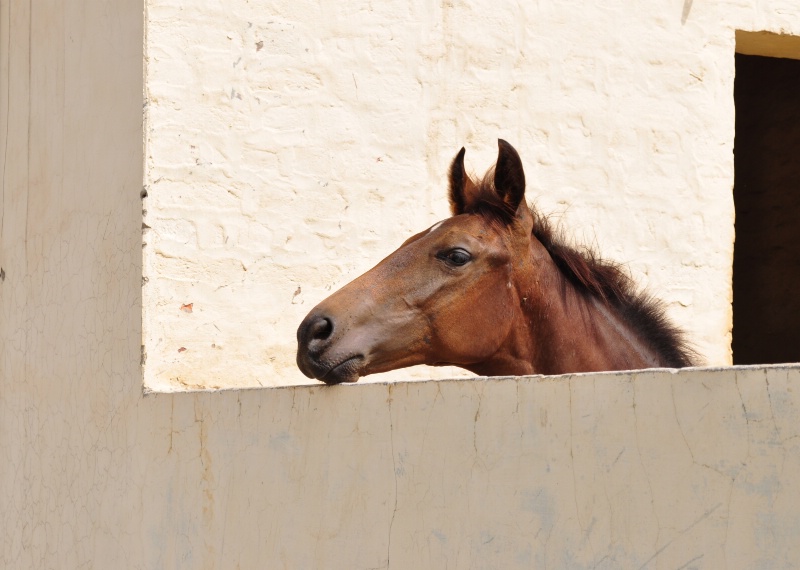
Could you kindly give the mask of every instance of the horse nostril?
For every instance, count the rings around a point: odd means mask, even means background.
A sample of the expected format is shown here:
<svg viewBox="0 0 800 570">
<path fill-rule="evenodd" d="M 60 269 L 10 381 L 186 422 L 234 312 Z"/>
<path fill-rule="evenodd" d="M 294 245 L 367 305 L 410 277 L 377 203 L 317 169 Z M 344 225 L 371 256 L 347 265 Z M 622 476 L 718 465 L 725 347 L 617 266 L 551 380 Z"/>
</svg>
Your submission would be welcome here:
<svg viewBox="0 0 800 570">
<path fill-rule="evenodd" d="M 330 337 L 333 331 L 333 323 L 329 318 L 321 317 L 312 322 L 308 331 L 309 340 L 325 340 Z"/>
<path fill-rule="evenodd" d="M 312 369 L 307 367 L 309 362 L 316 361 L 325 351 L 333 340 L 334 327 L 334 322 L 332 318 L 327 317 L 320 313 L 315 312 L 307 316 L 300 325 L 297 332 L 298 350 L 298 361 L 302 371 L 306 365 L 305 374 L 312 378 L 313 372 L 308 371 Z"/>
</svg>

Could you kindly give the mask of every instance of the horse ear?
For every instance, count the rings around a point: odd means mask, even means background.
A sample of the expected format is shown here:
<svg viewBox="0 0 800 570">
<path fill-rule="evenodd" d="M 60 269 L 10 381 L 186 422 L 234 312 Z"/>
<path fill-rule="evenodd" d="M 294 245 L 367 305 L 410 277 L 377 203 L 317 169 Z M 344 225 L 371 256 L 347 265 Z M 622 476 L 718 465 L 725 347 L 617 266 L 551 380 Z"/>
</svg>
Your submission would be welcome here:
<svg viewBox="0 0 800 570">
<path fill-rule="evenodd" d="M 525 187 L 525 176 L 521 160 L 516 150 L 506 141 L 498 139 L 499 152 L 495 168 L 494 181 L 495 190 L 508 206 L 510 211 L 515 212 L 524 199 Z"/>
<path fill-rule="evenodd" d="M 459 215 L 465 211 L 466 201 L 466 185 L 468 178 L 466 174 L 464 165 L 465 149 L 466 148 L 462 147 L 452 162 L 449 175 L 449 198 L 452 215 Z"/>
</svg>

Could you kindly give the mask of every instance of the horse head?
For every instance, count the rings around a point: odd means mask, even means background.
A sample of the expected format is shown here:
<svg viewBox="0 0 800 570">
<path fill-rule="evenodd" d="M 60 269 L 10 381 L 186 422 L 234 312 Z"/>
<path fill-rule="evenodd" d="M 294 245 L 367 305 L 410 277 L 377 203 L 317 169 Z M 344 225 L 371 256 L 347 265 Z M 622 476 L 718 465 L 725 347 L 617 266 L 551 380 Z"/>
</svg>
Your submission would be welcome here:
<svg viewBox="0 0 800 570">
<path fill-rule="evenodd" d="M 413 236 L 377 265 L 317 305 L 302 322 L 297 331 L 298 346 L 297 363 L 303 374 L 329 383 L 356 381 L 360 376 L 420 364 L 471 367 L 502 356 L 502 346 L 507 341 L 519 315 L 520 293 L 515 276 L 521 267 L 530 264 L 529 250 L 533 218 L 524 200 L 525 178 L 520 157 L 510 144 L 500 139 L 497 163 L 484 184 L 476 184 L 465 172 L 463 147 L 451 164 L 449 194 L 452 216 Z"/>
<path fill-rule="evenodd" d="M 298 327 L 297 365 L 304 374 L 330 384 L 355 381 L 361 376 L 419 364 L 459 366 L 483 375 L 549 374 L 658 367 L 688 367 L 696 357 L 679 330 L 666 319 L 663 304 L 649 295 L 639 293 L 619 264 L 605 261 L 587 248 L 574 248 L 525 202 L 525 177 L 520 157 L 511 145 L 500 139 L 497 163 L 481 180 L 472 180 L 465 171 L 463 147 L 451 163 L 449 193 L 452 216 L 413 236 L 380 263 L 316 306 Z"/>
</svg>

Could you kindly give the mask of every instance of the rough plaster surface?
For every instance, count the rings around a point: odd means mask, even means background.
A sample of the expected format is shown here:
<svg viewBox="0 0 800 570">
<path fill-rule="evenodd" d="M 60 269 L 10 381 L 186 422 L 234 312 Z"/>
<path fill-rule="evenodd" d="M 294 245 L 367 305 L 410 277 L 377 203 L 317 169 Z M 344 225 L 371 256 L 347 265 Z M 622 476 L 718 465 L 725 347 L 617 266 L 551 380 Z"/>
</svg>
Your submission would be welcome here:
<svg viewBox="0 0 800 570">
<path fill-rule="evenodd" d="M 498 136 L 519 148 L 528 174 L 530 199 L 561 220 L 578 241 L 595 245 L 606 257 L 627 263 L 634 278 L 667 302 L 670 316 L 687 330 L 708 365 L 730 364 L 734 112 L 733 97 L 735 29 L 800 34 L 795 0 L 649 3 L 611 2 L 434 3 L 399 0 L 379 2 L 246 1 L 185 3 L 172 0 L 146 1 L 146 228 L 144 237 L 146 382 L 153 390 L 307 383 L 294 365 L 295 329 L 306 312 L 324 297 L 380 260 L 409 236 L 446 216 L 445 177 L 448 163 L 462 145 L 468 146 L 467 163 L 480 174 L 494 161 Z M 458 373 L 422 368 L 391 374 L 388 378 L 430 377 Z M 770 36 L 748 35 L 747 50 L 767 50 Z M 796 43 L 787 42 L 777 51 L 797 51 Z"/>
<path fill-rule="evenodd" d="M 800 560 L 800 427 L 800 369 L 785 367 L 530 378 L 263 389 L 143 395 L 140 363 L 141 313 L 142 46 L 141 3 L 129 0 L 109 4 L 87 0 L 30 3 L 2 0 L 0 4 L 0 180 L 0 516 L 0 565 L 4 568 L 357 568 L 766 568 L 795 568 Z"/>
</svg>

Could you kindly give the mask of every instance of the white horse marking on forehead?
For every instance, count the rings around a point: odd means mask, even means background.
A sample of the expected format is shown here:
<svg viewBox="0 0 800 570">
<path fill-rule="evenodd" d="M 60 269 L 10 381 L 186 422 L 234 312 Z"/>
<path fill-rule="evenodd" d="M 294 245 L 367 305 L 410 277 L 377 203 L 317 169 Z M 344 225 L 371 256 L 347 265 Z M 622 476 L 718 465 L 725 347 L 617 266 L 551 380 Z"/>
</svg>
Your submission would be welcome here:
<svg viewBox="0 0 800 570">
<path fill-rule="evenodd" d="M 428 233 L 432 233 L 440 227 L 444 222 L 444 220 L 442 220 L 431 227 Z"/>
</svg>

